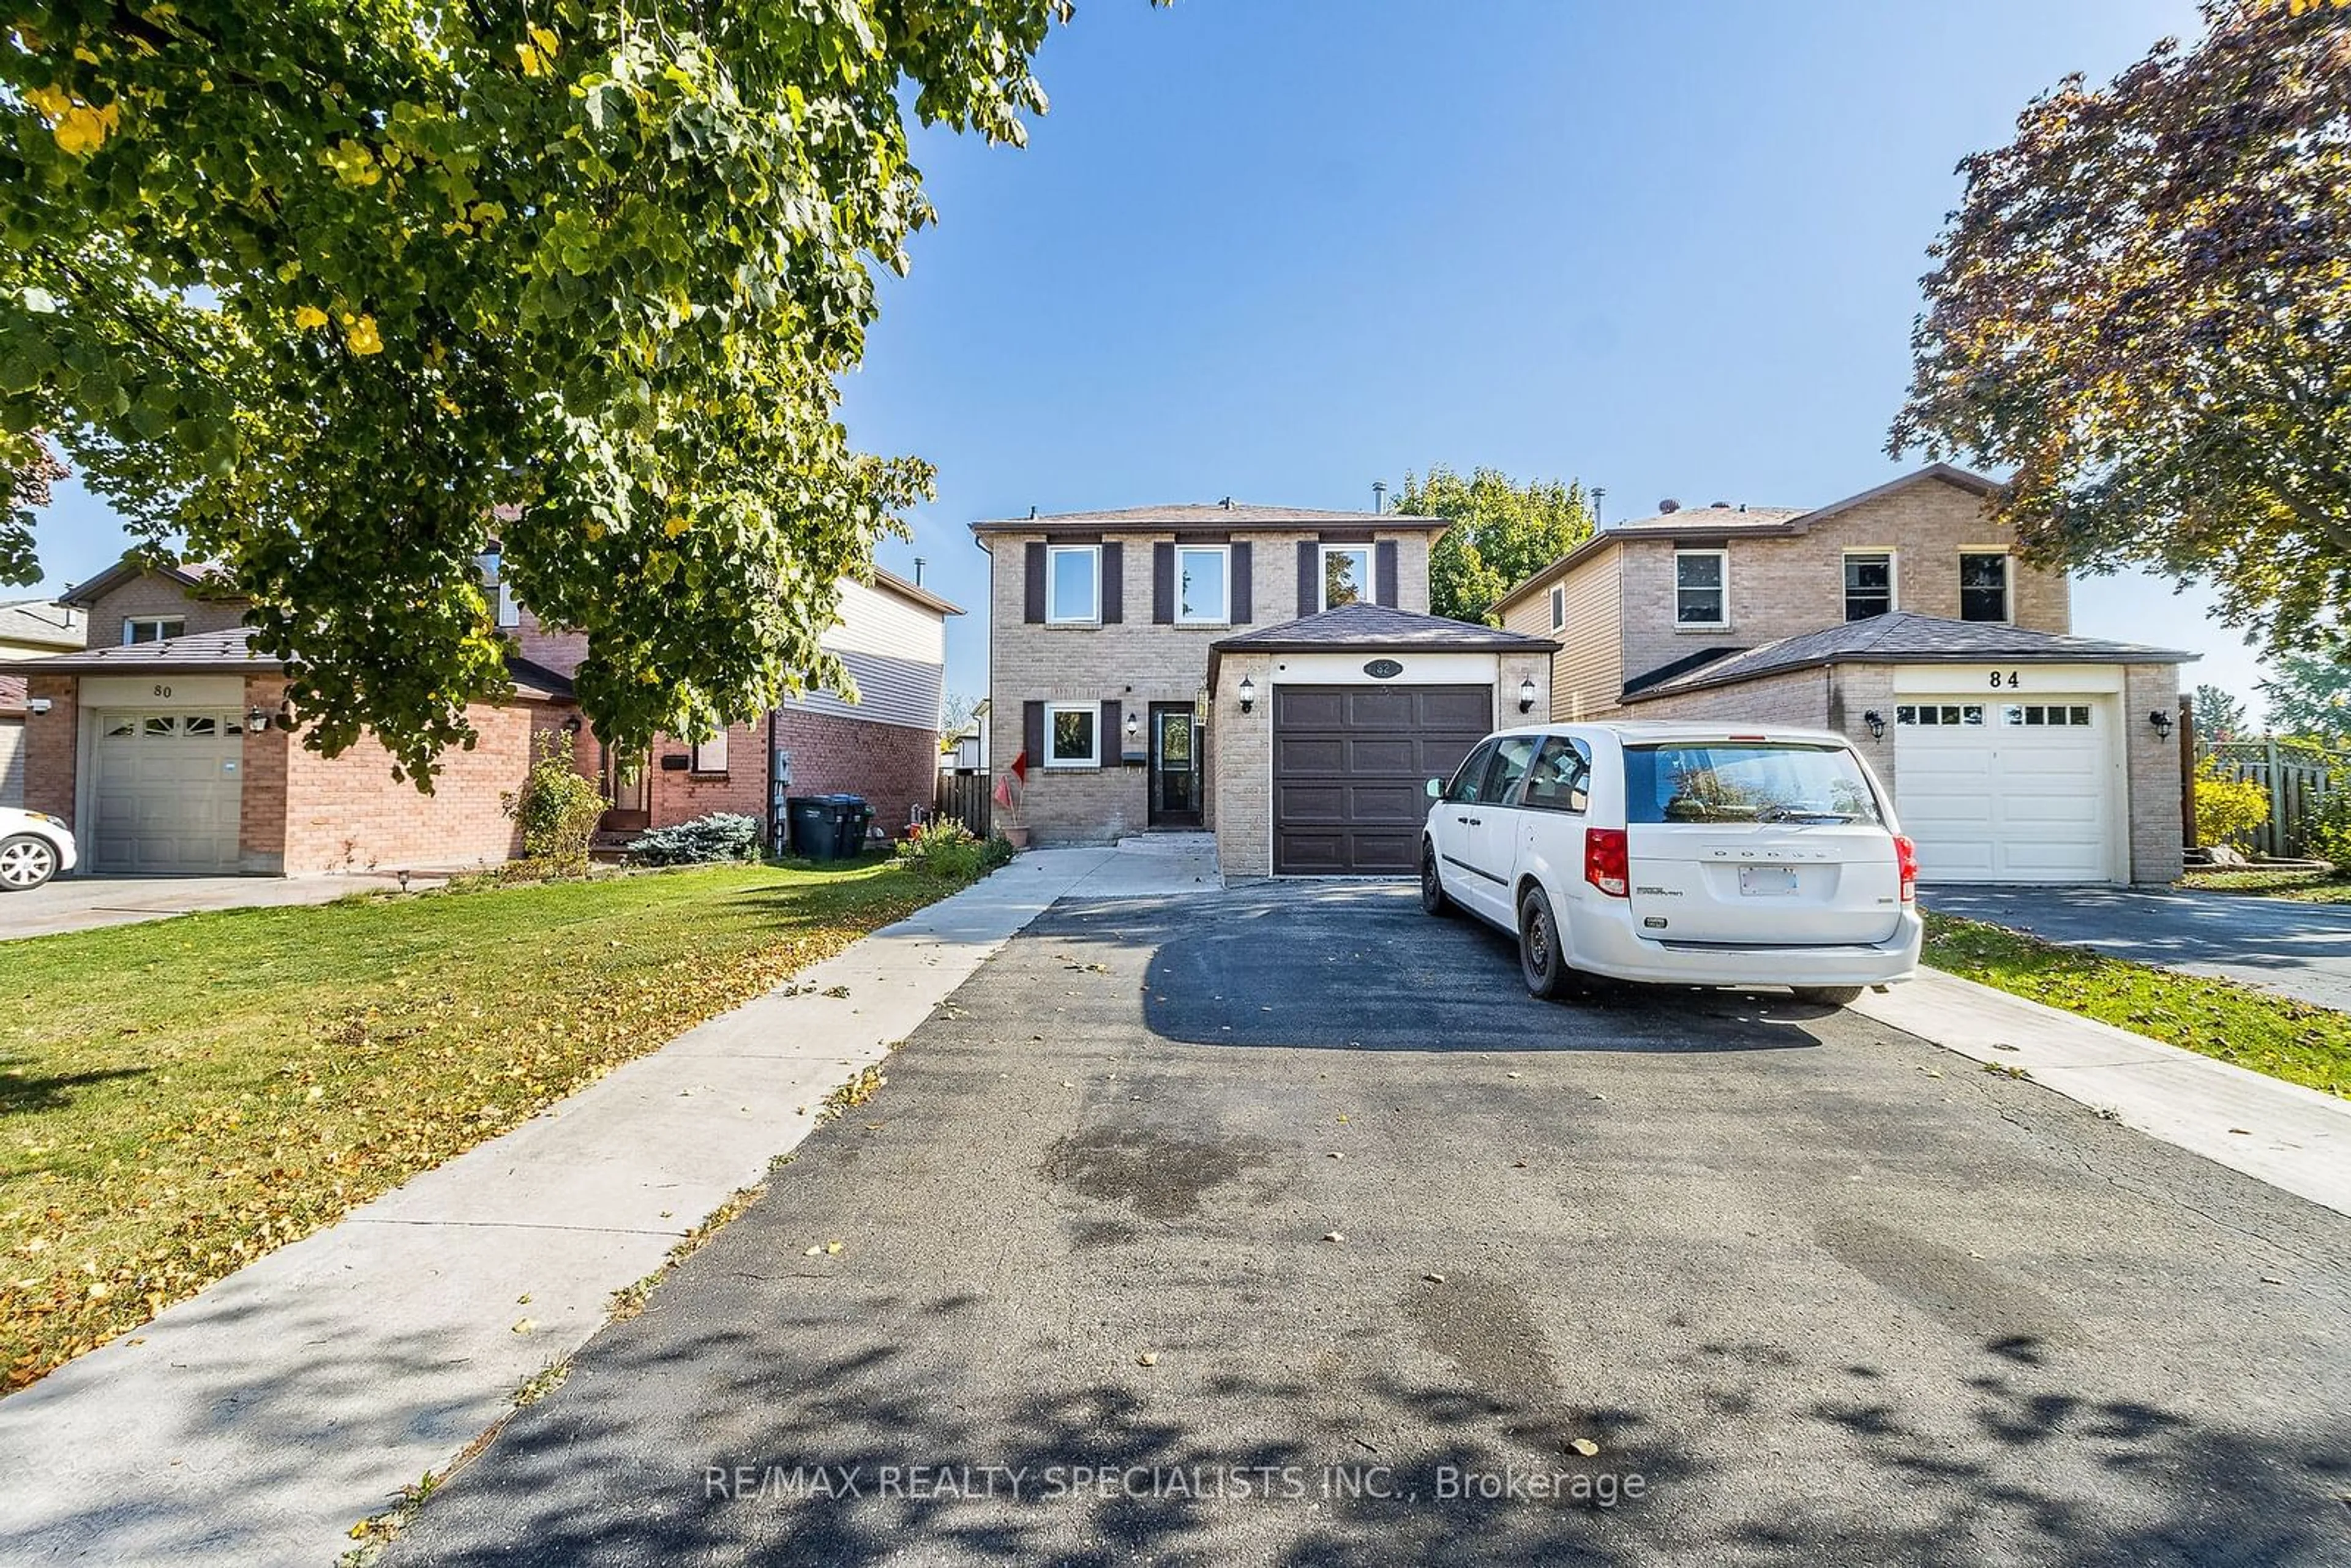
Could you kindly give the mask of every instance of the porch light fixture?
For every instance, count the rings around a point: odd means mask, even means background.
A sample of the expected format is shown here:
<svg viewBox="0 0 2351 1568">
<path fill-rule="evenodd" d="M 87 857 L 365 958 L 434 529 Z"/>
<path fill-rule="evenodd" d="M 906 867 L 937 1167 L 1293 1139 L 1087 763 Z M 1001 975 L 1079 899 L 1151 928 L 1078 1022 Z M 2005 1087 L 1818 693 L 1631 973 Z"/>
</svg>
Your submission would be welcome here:
<svg viewBox="0 0 2351 1568">
<path fill-rule="evenodd" d="M 2168 739 L 2174 726 L 2174 717 L 2160 708 L 2148 713 L 2148 721 L 2155 730 L 2159 739 Z"/>
<path fill-rule="evenodd" d="M 582 719 L 579 714 L 575 713 L 567 716 L 562 725 L 562 728 L 569 734 L 575 737 L 580 734 L 582 728 Z"/>
<path fill-rule="evenodd" d="M 1130 713 L 1125 718 L 1123 727 L 1126 739 L 1132 742 L 1139 737 L 1139 721 L 1134 714 Z"/>
<path fill-rule="evenodd" d="M 272 717 L 256 705 L 250 707 L 245 718 L 245 725 L 248 734 L 258 735 L 264 733 L 270 727 Z"/>
<path fill-rule="evenodd" d="M 1519 710 L 1522 715 L 1531 712 L 1537 696 L 1537 687 L 1530 676 L 1522 680 L 1518 691 Z"/>
<path fill-rule="evenodd" d="M 1879 711 L 1873 709 L 1865 712 L 1863 719 L 1874 740 L 1882 739 L 1886 727 L 1886 720 Z"/>
<path fill-rule="evenodd" d="M 1256 687 L 1252 677 L 1244 674 L 1237 689 L 1241 713 L 1246 714 L 1252 712 L 1256 696 Z"/>
</svg>

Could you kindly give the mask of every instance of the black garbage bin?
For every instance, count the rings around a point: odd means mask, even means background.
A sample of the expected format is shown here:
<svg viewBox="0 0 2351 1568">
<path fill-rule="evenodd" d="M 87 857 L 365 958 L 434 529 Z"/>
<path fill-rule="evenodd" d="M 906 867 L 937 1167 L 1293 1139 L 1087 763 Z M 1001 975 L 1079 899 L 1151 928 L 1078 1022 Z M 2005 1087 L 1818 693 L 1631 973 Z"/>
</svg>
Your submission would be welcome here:
<svg viewBox="0 0 2351 1568">
<path fill-rule="evenodd" d="M 790 847 L 794 854 L 811 861 L 831 862 L 843 858 L 840 798 L 830 796 L 788 797 L 787 806 Z"/>
<path fill-rule="evenodd" d="M 835 812 L 834 821 L 838 859 L 853 859 L 863 852 L 869 828 L 874 813 L 864 798 L 852 794 L 839 793 L 825 798 Z"/>
</svg>

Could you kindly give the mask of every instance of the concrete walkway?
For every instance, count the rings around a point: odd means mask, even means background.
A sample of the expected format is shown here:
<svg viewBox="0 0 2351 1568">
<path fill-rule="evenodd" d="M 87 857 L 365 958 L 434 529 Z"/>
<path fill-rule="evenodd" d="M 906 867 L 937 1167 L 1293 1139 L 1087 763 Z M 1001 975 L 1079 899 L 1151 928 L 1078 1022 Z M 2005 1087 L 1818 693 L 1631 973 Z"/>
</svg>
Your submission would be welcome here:
<svg viewBox="0 0 2351 1568">
<path fill-rule="evenodd" d="M 1938 913 L 1989 921 L 2063 943 L 2084 946 L 2119 957 L 2198 974 L 2225 977 L 2339 1010 L 2351 1011 L 2351 906 L 2226 894 L 2102 887 L 2039 888 L 1929 886 L 1921 891 L 1922 903 Z"/>
<path fill-rule="evenodd" d="M 303 877 L 162 877 L 67 876 L 37 889 L 0 895 L 0 941 L 162 919 L 194 912 L 322 904 L 354 894 L 400 891 L 401 884 L 396 874 L 357 873 Z M 439 885 L 443 877 L 417 875 L 409 883 L 416 892 Z"/>
<path fill-rule="evenodd" d="M 1919 977 L 1883 994 L 1868 993 L 1852 1009 L 1974 1061 L 2026 1073 L 2037 1084 L 2104 1113 L 2131 1128 L 2339 1212 L 2351 1215 L 2351 1103 L 1931 969 L 1921 969 Z"/>
<path fill-rule="evenodd" d="M 831 1091 L 883 1058 L 1012 935 L 1063 896 L 1128 898 L 1215 887 L 1214 870 L 1187 856 L 1129 856 L 1104 849 L 1039 852 L 795 977 L 795 981 L 628 1064 L 541 1117 L 415 1178 L 329 1228 L 276 1252 L 0 1404 L 0 1552 L 10 1563 L 62 1560 L 320 1568 L 349 1548 L 351 1525 L 391 1506 L 401 1488 L 443 1468 L 506 1415 L 518 1385 L 581 1345 L 605 1321 L 611 1293 L 653 1272 L 680 1237 L 807 1135 Z"/>
</svg>

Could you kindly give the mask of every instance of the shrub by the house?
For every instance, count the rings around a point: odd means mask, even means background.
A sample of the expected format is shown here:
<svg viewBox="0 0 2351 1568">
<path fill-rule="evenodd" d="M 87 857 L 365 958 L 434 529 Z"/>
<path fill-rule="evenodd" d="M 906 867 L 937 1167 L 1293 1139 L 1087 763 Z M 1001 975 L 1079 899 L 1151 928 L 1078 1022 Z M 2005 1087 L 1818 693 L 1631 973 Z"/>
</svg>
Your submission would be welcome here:
<svg viewBox="0 0 2351 1568">
<path fill-rule="evenodd" d="M 2250 848 L 2253 832 L 2269 821 L 2270 798 L 2264 786 L 2228 770 L 2217 758 L 2208 758 L 2198 768 L 2195 779 L 2195 817 L 2199 836 L 2209 843 L 2226 843 L 2241 850 Z"/>
<path fill-rule="evenodd" d="M 586 874 L 590 847 L 598 821 L 609 804 L 594 783 L 578 772 L 570 734 L 552 729 L 538 737 L 534 747 L 537 757 L 520 790 L 501 792 L 501 809 L 520 826 L 525 856 L 553 874 Z"/>
<path fill-rule="evenodd" d="M 1007 862 L 1014 854 L 1010 843 L 1000 837 L 981 841 L 961 821 L 951 818 L 913 827 L 895 851 L 899 862 L 942 880 L 966 880 Z"/>
<path fill-rule="evenodd" d="M 646 864 L 664 865 L 751 860 L 758 856 L 762 828 L 758 819 L 744 814 L 718 812 L 642 834 L 627 846 L 631 854 Z"/>
</svg>

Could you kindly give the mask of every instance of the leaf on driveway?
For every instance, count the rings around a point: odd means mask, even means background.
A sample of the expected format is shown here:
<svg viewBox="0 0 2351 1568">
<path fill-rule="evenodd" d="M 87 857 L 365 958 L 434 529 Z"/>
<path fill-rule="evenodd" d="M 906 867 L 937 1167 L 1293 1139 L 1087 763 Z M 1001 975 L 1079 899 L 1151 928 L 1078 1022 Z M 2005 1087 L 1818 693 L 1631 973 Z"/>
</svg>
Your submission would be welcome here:
<svg viewBox="0 0 2351 1568">
<path fill-rule="evenodd" d="M 1600 1451 L 1600 1444 L 1586 1437 L 1578 1437 L 1570 1441 L 1567 1446 L 1576 1453 L 1586 1458 L 1596 1456 Z"/>
<path fill-rule="evenodd" d="M 1337 1243 L 1344 1243 L 1345 1238 L 1342 1232 L 1334 1230 L 1325 1234 L 1322 1239 L 1327 1242 Z"/>
<path fill-rule="evenodd" d="M 1159 1357 L 1156 1353 L 1144 1352 L 1136 1357 L 1138 1364 L 1147 1367 L 1154 1366 L 1158 1364 Z"/>
<path fill-rule="evenodd" d="M 538 1325 L 535 1319 L 526 1315 L 511 1325 L 510 1332 L 517 1334 L 527 1334 L 534 1331 Z"/>
</svg>

